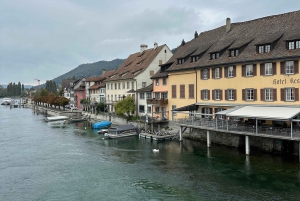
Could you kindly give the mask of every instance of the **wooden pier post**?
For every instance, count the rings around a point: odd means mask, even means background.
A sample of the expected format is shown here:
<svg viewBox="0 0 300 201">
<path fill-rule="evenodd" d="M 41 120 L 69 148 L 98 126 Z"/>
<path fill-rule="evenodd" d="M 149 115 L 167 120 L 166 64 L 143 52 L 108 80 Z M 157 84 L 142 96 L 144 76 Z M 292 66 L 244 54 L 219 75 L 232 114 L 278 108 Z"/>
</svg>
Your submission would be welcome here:
<svg viewBox="0 0 300 201">
<path fill-rule="evenodd" d="M 246 155 L 250 155 L 250 145 L 249 136 L 245 136 L 245 145 L 246 151 Z"/>
<path fill-rule="evenodd" d="M 180 126 L 180 131 L 179 136 L 180 134 L 179 138 L 180 136 L 179 141 L 182 141 L 182 126 Z"/>
<path fill-rule="evenodd" d="M 210 134 L 209 130 L 207 130 L 207 147 L 210 148 L 211 147 Z"/>
</svg>

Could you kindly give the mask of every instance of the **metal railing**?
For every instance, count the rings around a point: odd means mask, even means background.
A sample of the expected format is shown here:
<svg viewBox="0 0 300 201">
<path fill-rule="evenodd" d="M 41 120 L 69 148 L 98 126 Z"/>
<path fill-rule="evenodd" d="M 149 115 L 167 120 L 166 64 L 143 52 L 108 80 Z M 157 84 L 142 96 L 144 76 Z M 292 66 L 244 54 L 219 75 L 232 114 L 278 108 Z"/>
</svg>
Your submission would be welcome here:
<svg viewBox="0 0 300 201">
<path fill-rule="evenodd" d="M 277 136 L 288 137 L 296 138 L 300 138 L 300 127 L 287 128 L 281 127 L 273 127 L 272 125 L 268 126 L 265 125 L 263 126 L 258 125 L 256 129 L 256 125 L 246 124 L 242 122 L 241 122 L 219 119 L 202 118 L 188 117 L 190 118 L 185 118 L 175 119 L 175 123 L 178 124 L 184 124 L 188 126 L 197 126 L 207 128 L 212 128 L 217 130 L 232 131 L 249 133 L 256 134 L 261 134 Z"/>
</svg>

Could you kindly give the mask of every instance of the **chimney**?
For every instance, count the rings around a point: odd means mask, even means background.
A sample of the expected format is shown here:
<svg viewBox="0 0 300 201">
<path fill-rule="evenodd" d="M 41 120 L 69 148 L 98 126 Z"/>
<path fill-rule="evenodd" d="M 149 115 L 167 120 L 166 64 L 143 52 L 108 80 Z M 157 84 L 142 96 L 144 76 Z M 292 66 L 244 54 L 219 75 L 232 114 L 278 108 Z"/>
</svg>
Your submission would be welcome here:
<svg viewBox="0 0 300 201">
<path fill-rule="evenodd" d="M 155 49 L 159 46 L 158 45 L 155 41 L 154 46 L 154 50 L 157 50 Z"/>
<path fill-rule="evenodd" d="M 141 53 L 146 50 L 147 50 L 147 47 L 149 47 L 145 44 L 141 44 L 140 47 L 140 51 Z"/>
<path fill-rule="evenodd" d="M 106 69 L 102 69 L 102 75 L 103 75 L 108 71 Z"/>
<path fill-rule="evenodd" d="M 232 19 L 228 18 L 226 20 L 226 32 L 229 32 L 231 27 L 231 20 Z"/>
</svg>

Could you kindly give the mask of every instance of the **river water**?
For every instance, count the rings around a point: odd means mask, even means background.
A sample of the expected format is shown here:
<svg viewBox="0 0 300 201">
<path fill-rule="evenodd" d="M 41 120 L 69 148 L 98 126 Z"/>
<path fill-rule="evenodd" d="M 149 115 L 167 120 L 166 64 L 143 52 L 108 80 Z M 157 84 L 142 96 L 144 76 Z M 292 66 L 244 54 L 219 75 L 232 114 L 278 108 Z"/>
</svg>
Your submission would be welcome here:
<svg viewBox="0 0 300 201">
<path fill-rule="evenodd" d="M 204 143 L 186 140 L 182 142 L 170 141 L 157 143 L 135 137 L 113 140 L 104 140 L 102 136 L 83 123 L 72 124 L 46 123 L 43 115 L 35 115 L 31 109 L 21 108 L 10 108 L 6 106 L 0 106 L 0 200 L 7 201 L 55 201 L 132 200 L 149 200 L 153 201 L 160 200 L 272 200 L 300 200 L 300 171 L 297 159 L 255 153 L 248 157 L 236 149 L 214 145 L 209 150 Z M 152 149 L 159 149 L 159 153 L 153 153 Z"/>
</svg>

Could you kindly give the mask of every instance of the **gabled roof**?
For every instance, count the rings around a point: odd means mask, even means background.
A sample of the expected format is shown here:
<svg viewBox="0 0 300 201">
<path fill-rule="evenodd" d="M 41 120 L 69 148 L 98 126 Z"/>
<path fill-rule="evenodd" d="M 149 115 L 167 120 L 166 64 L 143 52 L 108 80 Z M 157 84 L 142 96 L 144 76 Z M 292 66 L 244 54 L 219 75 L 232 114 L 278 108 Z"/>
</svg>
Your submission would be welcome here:
<svg viewBox="0 0 300 201">
<path fill-rule="evenodd" d="M 296 39 L 300 39 L 300 28 L 299 24 L 300 18 L 300 11 L 296 11 L 288 13 L 265 17 L 249 21 L 230 24 L 230 30 L 226 33 L 226 25 L 207 31 L 200 33 L 198 37 L 182 45 L 180 45 L 176 53 L 165 63 L 173 63 L 167 71 L 171 71 L 198 68 L 229 65 L 237 63 L 258 62 L 263 62 L 268 60 L 272 60 L 288 58 L 295 58 L 300 56 L 300 49 L 288 50 L 286 48 L 286 41 Z M 191 62 L 191 59 L 187 59 L 183 64 L 177 64 L 176 60 L 184 57 L 192 48 L 198 48 L 191 56 L 196 55 L 200 55 L 200 59 L 195 62 Z M 256 45 L 267 44 L 273 43 L 273 49 L 268 53 L 260 54 L 256 52 Z M 243 47 L 238 56 L 233 57 L 229 57 L 228 50 Z M 224 50 L 218 59 L 210 59 L 210 53 L 221 51 Z"/>
<path fill-rule="evenodd" d="M 140 92 L 149 92 L 153 91 L 153 84 L 150 84 L 150 85 L 140 89 L 138 89 L 135 91 L 139 93 Z"/>
<path fill-rule="evenodd" d="M 145 70 L 151 63 L 154 59 L 166 45 L 164 44 L 165 45 L 158 46 L 156 49 L 152 48 L 145 50 L 141 53 L 142 52 L 138 52 L 130 55 L 129 56 L 121 65 L 106 81 L 113 81 L 117 80 L 130 79 L 134 78 Z"/>
<path fill-rule="evenodd" d="M 111 76 L 114 72 L 116 70 L 111 70 L 106 72 L 105 71 L 104 75 L 99 76 L 95 76 L 87 78 L 86 82 L 99 82 L 103 81 L 107 78 Z"/>
<path fill-rule="evenodd" d="M 92 85 L 90 88 L 89 86 L 89 90 L 98 89 L 100 88 L 100 85 L 99 84 L 96 84 Z"/>
</svg>

